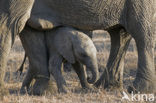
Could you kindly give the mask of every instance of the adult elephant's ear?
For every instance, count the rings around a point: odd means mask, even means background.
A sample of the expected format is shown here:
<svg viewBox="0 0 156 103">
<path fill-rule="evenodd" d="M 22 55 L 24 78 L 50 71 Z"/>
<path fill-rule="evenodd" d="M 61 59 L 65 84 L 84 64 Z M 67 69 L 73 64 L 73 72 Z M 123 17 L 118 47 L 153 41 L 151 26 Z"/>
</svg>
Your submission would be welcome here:
<svg viewBox="0 0 156 103">
<path fill-rule="evenodd" d="M 68 37 L 68 34 L 66 34 L 66 31 L 62 29 L 63 30 L 59 29 L 58 30 L 56 33 L 56 36 L 54 40 L 55 43 L 54 43 L 57 50 L 63 57 L 64 58 L 69 62 L 73 64 L 74 62 L 75 64 L 75 58 L 73 53 L 72 44 Z"/>
</svg>

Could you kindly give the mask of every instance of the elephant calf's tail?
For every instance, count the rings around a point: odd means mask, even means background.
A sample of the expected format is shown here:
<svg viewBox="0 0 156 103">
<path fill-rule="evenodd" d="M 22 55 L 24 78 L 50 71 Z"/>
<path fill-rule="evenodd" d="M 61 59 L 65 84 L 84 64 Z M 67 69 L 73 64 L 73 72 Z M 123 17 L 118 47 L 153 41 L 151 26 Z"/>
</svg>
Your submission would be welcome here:
<svg viewBox="0 0 156 103">
<path fill-rule="evenodd" d="M 24 64 L 26 60 L 27 57 L 26 52 L 22 63 L 20 67 L 17 71 L 18 73 L 19 71 L 21 76 L 22 73 L 24 68 Z"/>
</svg>

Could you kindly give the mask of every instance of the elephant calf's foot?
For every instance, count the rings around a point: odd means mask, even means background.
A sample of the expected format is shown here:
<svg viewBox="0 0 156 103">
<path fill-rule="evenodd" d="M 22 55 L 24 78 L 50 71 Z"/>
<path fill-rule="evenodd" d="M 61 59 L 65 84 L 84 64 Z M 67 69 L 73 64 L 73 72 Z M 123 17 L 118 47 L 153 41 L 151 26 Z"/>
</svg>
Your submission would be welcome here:
<svg viewBox="0 0 156 103">
<path fill-rule="evenodd" d="M 45 78 L 37 78 L 34 85 L 33 84 L 32 93 L 34 95 L 43 95 L 46 89 L 47 87 L 48 89 L 49 79 Z"/>
<path fill-rule="evenodd" d="M 131 93 L 133 91 L 135 93 L 139 93 L 137 92 L 144 93 L 151 93 L 155 94 L 156 92 L 156 81 L 152 80 L 146 80 L 142 78 L 136 78 L 134 82 L 133 81 L 133 86 L 129 86 L 128 88 L 128 92 Z"/>
<path fill-rule="evenodd" d="M 59 88 L 58 91 L 60 93 L 66 94 L 67 92 L 67 90 L 63 87 L 64 88 Z"/>
<path fill-rule="evenodd" d="M 27 91 L 26 87 L 21 87 L 20 92 L 21 95 L 23 95 L 27 93 Z"/>
<path fill-rule="evenodd" d="M 62 82 L 60 79 L 60 82 L 57 82 L 58 91 L 59 93 L 63 93 L 66 94 L 67 93 L 66 86 L 66 82 L 63 78 Z"/>
</svg>

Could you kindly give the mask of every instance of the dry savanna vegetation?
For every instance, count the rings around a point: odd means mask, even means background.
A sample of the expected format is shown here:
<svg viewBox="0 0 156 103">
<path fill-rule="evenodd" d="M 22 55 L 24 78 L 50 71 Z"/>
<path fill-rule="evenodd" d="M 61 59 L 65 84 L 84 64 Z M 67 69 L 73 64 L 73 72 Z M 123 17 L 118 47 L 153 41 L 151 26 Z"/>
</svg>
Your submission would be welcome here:
<svg viewBox="0 0 156 103">
<path fill-rule="evenodd" d="M 80 85 L 79 80 L 76 74 L 73 70 L 70 72 L 64 72 L 63 74 L 67 83 L 68 94 L 61 94 L 57 93 L 57 90 L 55 82 L 53 78 L 51 78 L 52 84 L 51 82 L 52 90 L 48 90 L 43 96 L 38 96 L 20 95 L 19 92 L 21 84 L 28 68 L 28 61 L 26 61 L 24 73 L 20 76 L 16 71 L 20 66 L 22 62 L 24 55 L 24 51 L 22 47 L 21 43 L 18 37 L 17 37 L 14 45 L 8 58 L 9 58 L 7 68 L 5 79 L 5 85 L 8 90 L 9 88 L 9 94 L 7 95 L 1 94 L 0 103 L 130 103 L 130 101 L 121 101 L 121 99 L 123 95 L 121 91 L 108 91 L 100 89 L 97 89 L 89 91 L 83 90 Z M 102 31 L 96 31 L 93 36 L 93 40 L 97 48 L 98 52 L 98 59 L 99 71 L 102 72 L 106 65 L 108 57 L 109 57 L 110 44 L 110 40 L 109 36 L 106 32 Z M 135 42 L 132 40 L 127 52 L 125 60 L 124 79 L 124 90 L 126 93 L 126 89 L 130 84 L 131 86 L 133 79 L 134 81 L 136 71 L 137 63 L 137 54 L 135 46 Z"/>
</svg>

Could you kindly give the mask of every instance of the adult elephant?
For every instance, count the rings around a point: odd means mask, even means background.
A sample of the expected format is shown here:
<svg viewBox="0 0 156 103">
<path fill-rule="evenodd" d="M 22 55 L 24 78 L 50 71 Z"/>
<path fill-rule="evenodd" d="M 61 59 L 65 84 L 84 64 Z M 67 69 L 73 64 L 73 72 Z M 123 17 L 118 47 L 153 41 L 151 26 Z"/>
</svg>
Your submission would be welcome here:
<svg viewBox="0 0 156 103">
<path fill-rule="evenodd" d="M 118 86 L 118 88 L 122 87 L 123 70 L 124 58 L 127 47 L 132 36 L 135 40 L 137 46 L 138 52 L 138 67 L 136 77 L 133 83 L 134 90 L 142 92 L 156 92 L 156 80 L 154 62 L 154 22 L 154 14 L 156 10 L 156 1 L 154 0 L 108 0 L 43 0 L 1 0 L 0 3 L 0 49 L 0 66 L 1 85 L 3 82 L 4 74 L 6 63 L 7 56 L 13 43 L 15 35 L 20 33 L 24 27 L 26 23 L 31 27 L 35 29 L 42 30 L 52 29 L 58 26 L 64 25 L 73 27 L 82 30 L 89 30 L 102 29 L 106 30 L 110 33 L 111 37 L 111 51 L 106 70 L 96 84 L 96 87 L 103 83 L 104 87 Z M 124 33 L 120 34 L 120 29 L 124 29 Z"/>
</svg>

